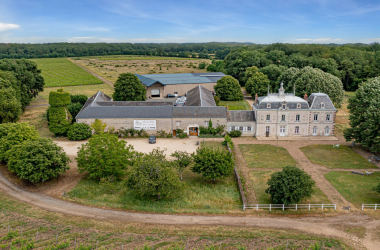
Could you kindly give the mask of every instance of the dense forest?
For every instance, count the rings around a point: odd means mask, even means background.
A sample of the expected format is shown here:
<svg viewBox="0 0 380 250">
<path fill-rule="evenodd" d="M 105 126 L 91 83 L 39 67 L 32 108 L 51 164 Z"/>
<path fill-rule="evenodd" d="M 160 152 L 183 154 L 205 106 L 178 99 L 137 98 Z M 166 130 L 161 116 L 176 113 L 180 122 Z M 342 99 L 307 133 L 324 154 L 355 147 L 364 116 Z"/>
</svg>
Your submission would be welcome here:
<svg viewBox="0 0 380 250">
<path fill-rule="evenodd" d="M 45 58 L 91 56 L 112 55 L 136 55 L 203 58 L 213 58 L 224 61 L 215 61 L 206 68 L 210 71 L 222 71 L 238 79 L 241 85 L 245 84 L 243 79 L 246 68 L 255 66 L 268 76 L 273 85 L 280 74 L 289 68 L 296 68 L 301 69 L 308 66 L 319 69 L 340 78 L 345 90 L 356 90 L 359 83 L 373 77 L 380 76 L 380 43 L 366 44 L 347 44 L 343 45 L 331 44 L 286 44 L 278 43 L 267 45 L 244 43 L 213 43 L 185 43 L 181 44 L 173 43 L 161 44 L 103 43 L 58 43 L 36 44 L 0 44 L 0 59 L 5 58 Z"/>
</svg>

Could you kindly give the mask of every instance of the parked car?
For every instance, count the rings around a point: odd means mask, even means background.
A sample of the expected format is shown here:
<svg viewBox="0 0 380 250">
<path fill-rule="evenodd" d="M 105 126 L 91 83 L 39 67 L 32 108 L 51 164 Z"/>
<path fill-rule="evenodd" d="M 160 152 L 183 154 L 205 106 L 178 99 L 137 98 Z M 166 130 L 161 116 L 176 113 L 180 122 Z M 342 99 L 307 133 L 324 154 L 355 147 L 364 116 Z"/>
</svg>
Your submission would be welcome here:
<svg viewBox="0 0 380 250">
<path fill-rule="evenodd" d="M 167 98 L 175 98 L 175 95 L 171 94 L 169 94 L 168 93 Z"/>
<path fill-rule="evenodd" d="M 156 136 L 154 135 L 150 135 L 149 138 L 149 143 L 152 144 L 156 143 Z"/>
</svg>

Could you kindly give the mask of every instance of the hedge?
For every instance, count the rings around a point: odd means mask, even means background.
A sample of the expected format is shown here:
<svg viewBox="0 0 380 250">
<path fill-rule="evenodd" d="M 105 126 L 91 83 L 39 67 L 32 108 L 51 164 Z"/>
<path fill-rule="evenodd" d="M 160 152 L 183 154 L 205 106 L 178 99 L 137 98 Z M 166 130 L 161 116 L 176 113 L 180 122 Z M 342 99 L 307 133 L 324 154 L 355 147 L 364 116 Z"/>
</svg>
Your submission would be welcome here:
<svg viewBox="0 0 380 250">
<path fill-rule="evenodd" d="M 79 95 L 70 95 L 71 99 L 71 103 L 78 103 L 82 104 L 82 106 L 85 104 L 88 99 L 86 95 L 81 95 L 81 94 Z"/>
<path fill-rule="evenodd" d="M 73 123 L 75 124 L 71 125 L 67 133 L 68 137 L 68 139 L 73 141 L 84 140 L 89 138 L 92 136 L 92 132 L 90 126 L 84 123 Z"/>
<path fill-rule="evenodd" d="M 64 107 L 70 104 L 71 102 L 70 94 L 67 92 L 55 92 L 53 91 L 49 93 L 49 103 L 51 107 Z"/>
<path fill-rule="evenodd" d="M 55 134 L 57 136 L 66 136 L 68 130 L 70 126 L 71 116 L 69 112 L 67 111 L 65 107 L 50 107 L 49 112 L 49 130 Z M 68 120 L 67 118 L 67 114 L 69 118 Z"/>
</svg>

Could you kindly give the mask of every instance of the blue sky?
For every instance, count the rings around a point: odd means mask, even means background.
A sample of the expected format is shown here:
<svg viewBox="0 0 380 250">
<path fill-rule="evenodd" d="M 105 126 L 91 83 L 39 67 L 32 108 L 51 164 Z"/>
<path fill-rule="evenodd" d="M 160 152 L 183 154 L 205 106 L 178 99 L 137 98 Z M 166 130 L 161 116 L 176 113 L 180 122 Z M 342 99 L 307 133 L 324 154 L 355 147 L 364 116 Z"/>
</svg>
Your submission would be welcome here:
<svg viewBox="0 0 380 250">
<path fill-rule="evenodd" d="M 380 42 L 380 0 L 275 0 L 270 1 L 264 0 L 259 1 L 255 0 L 189 0 L 185 1 L 163 0 L 141 0 L 137 1 L 117 0 L 0 0 L 0 42 L 34 43 L 55 42 L 173 42 L 177 43 L 188 42 L 209 42 L 213 41 L 224 42 L 230 41 L 241 42 L 266 43 L 282 42 L 289 43 L 350 43 L 361 42 L 365 43 Z"/>
</svg>

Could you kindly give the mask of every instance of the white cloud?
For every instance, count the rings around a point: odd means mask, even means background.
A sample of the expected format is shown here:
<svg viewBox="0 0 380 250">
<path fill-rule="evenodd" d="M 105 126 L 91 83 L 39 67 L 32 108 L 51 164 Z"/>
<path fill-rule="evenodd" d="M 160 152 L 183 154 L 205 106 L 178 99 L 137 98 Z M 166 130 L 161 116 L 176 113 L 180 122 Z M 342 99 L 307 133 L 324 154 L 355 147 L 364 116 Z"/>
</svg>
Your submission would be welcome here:
<svg viewBox="0 0 380 250">
<path fill-rule="evenodd" d="M 290 41 L 290 42 L 301 43 L 334 43 L 343 43 L 344 41 L 340 38 L 313 38 L 315 39 L 309 38 L 303 38 L 301 39 L 295 39 L 294 41 Z"/>
<path fill-rule="evenodd" d="M 0 32 L 10 30 L 16 29 L 20 28 L 20 25 L 16 24 L 6 23 L 0 23 Z"/>
<path fill-rule="evenodd" d="M 109 32 L 110 30 L 110 29 L 102 27 L 82 27 L 84 28 L 80 28 L 78 29 L 84 31 L 88 31 L 103 32 Z"/>
</svg>

